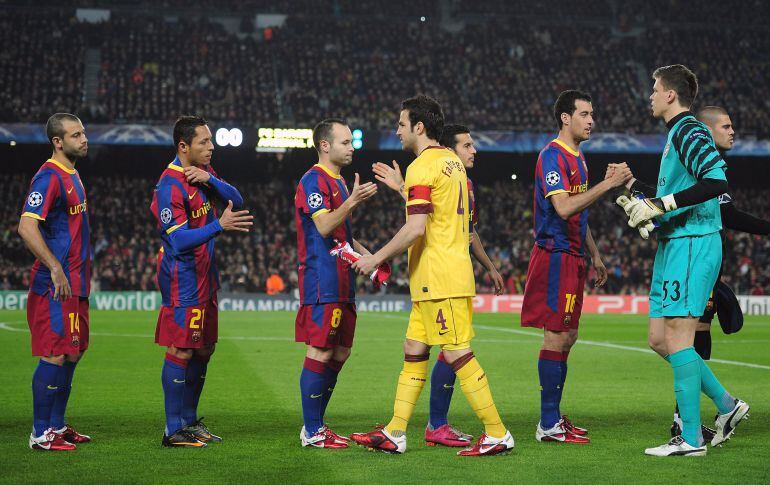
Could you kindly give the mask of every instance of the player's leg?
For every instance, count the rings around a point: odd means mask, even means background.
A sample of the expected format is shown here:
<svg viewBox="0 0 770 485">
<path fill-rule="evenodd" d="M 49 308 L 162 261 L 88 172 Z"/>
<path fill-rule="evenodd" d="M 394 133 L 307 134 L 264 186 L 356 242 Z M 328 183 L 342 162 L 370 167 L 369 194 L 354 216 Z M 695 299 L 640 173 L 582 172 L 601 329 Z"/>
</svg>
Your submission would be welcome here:
<svg viewBox="0 0 770 485">
<path fill-rule="evenodd" d="M 456 380 L 455 372 L 451 365 L 447 362 L 442 351 L 438 356 L 437 360 L 433 367 L 430 378 L 430 402 L 429 421 L 425 431 L 425 441 L 428 446 L 440 445 L 454 447 L 465 447 L 471 444 L 473 436 L 458 430 L 448 422 L 448 413 Z"/>
<path fill-rule="evenodd" d="M 572 347 L 574 346 L 578 338 L 578 328 L 571 328 L 568 333 L 567 340 L 565 344 L 565 350 L 562 351 L 561 372 L 561 383 L 558 394 L 559 412 L 564 429 L 569 433 L 581 437 L 587 437 L 588 433 L 588 429 L 574 425 L 566 415 L 561 413 L 561 404 L 566 382 L 568 366 L 567 364 L 569 355 Z"/>
<path fill-rule="evenodd" d="M 327 388 L 324 396 L 322 399 L 322 407 L 321 411 L 322 417 L 325 416 L 326 409 L 336 386 L 339 374 L 351 353 L 357 319 L 355 304 L 351 303 L 344 303 L 339 305 L 341 312 L 341 320 L 336 328 L 337 344 L 334 348 L 333 354 L 327 363 L 325 371 L 325 375 L 327 383 Z"/>
<path fill-rule="evenodd" d="M 300 441 L 303 447 L 330 448 L 347 448 L 347 442 L 338 438 L 326 428 L 323 418 L 328 390 L 327 366 L 334 354 L 334 350 L 339 341 L 339 333 L 342 326 L 342 310 L 339 304 L 313 304 L 300 306 L 295 324 L 295 340 L 306 344 L 306 353 L 299 381 L 303 416 L 303 427 L 300 433 Z"/>
<path fill-rule="evenodd" d="M 78 432 L 66 422 L 65 415 L 69 398 L 71 392 L 73 379 L 76 367 L 82 358 L 88 346 L 89 338 L 89 314 L 88 299 L 84 297 L 72 297 L 63 304 L 65 319 L 65 331 L 64 340 L 69 343 L 69 353 L 65 357 L 59 377 L 58 391 L 52 408 L 51 419 L 51 425 L 57 434 L 61 436 L 65 441 L 75 444 L 79 444 L 92 441 L 90 436 Z"/>
<path fill-rule="evenodd" d="M 156 343 L 166 348 L 161 375 L 161 382 L 164 395 L 164 406 L 166 422 L 161 444 L 166 447 L 203 447 L 207 444 L 199 440 L 191 433 L 186 430 L 182 415 L 183 411 L 186 382 L 187 368 L 194 354 L 194 348 L 199 346 L 200 334 L 193 333 L 199 331 L 199 324 L 203 315 L 200 307 L 173 307 L 163 306 L 160 311 L 156 329 Z M 198 341 L 193 340 L 194 335 Z"/>
<path fill-rule="evenodd" d="M 30 449 L 65 451 L 75 450 L 75 446 L 65 441 L 55 433 L 51 425 L 51 415 L 64 371 L 66 343 L 62 339 L 64 324 L 64 315 L 61 308 L 61 302 L 56 301 L 50 295 L 40 295 L 30 292 L 28 296 L 27 317 L 31 335 L 32 355 L 40 357 L 32 378 L 33 428 L 28 442 Z"/>
<path fill-rule="evenodd" d="M 367 433 L 354 433 L 349 437 L 357 443 L 366 447 L 389 453 L 404 453 L 406 449 L 406 429 L 417 401 L 427 378 L 430 346 L 428 333 L 425 322 L 426 318 L 431 312 L 432 308 L 429 302 L 413 302 L 404 344 L 404 363 L 398 380 L 392 418 L 386 426 Z"/>
<path fill-rule="evenodd" d="M 541 392 L 541 411 L 539 427 L 545 430 L 553 429 L 561 420 L 560 399 L 562 394 L 564 349 L 568 348 L 569 331 L 556 331 L 545 328 L 544 337 L 538 360 L 538 370 Z"/>
<path fill-rule="evenodd" d="M 194 435 L 198 440 L 206 443 L 213 442 L 221 442 L 221 437 L 211 433 L 198 414 L 198 407 L 205 382 L 209 363 L 215 351 L 218 338 L 218 305 L 216 295 L 199 308 L 200 314 L 196 310 L 191 311 L 191 320 L 196 318 L 196 321 L 188 323 L 188 332 L 192 341 L 190 345 L 195 344 L 193 356 L 188 362 L 185 377 L 185 384 L 182 413 L 182 418 L 186 430 Z"/>
</svg>

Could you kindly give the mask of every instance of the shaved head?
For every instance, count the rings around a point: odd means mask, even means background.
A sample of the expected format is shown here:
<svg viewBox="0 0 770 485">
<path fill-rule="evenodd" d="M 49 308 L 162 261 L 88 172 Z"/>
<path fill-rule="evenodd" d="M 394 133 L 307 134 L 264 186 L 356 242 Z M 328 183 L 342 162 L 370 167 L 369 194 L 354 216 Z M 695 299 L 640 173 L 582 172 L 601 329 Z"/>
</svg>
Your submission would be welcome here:
<svg viewBox="0 0 770 485">
<path fill-rule="evenodd" d="M 729 116 L 727 111 L 723 108 L 718 106 L 707 106 L 702 108 L 698 111 L 696 116 L 698 120 L 710 126 L 711 126 L 722 116 Z"/>
<path fill-rule="evenodd" d="M 697 111 L 697 119 L 707 125 L 712 134 L 715 143 L 720 150 L 725 151 L 732 149 L 734 142 L 735 133 L 732 122 L 728 113 L 724 108 L 716 106 L 707 106 Z"/>
</svg>

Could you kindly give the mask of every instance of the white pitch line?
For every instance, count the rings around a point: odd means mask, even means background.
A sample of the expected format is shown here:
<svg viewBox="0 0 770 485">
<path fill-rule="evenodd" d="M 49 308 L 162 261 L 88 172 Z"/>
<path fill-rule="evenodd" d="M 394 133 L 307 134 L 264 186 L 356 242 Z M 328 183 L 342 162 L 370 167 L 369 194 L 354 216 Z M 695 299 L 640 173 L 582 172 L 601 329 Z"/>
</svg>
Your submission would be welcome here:
<svg viewBox="0 0 770 485">
<path fill-rule="evenodd" d="M 614 344 L 609 342 L 602 342 L 586 340 L 578 340 L 577 343 L 608 348 L 633 351 L 650 354 L 655 353 L 649 349 L 630 346 Z M 480 325 L 474 325 L 475 329 L 496 331 L 533 337 L 542 337 L 541 333 L 509 328 Z M 224 340 L 249 341 L 295 341 L 291 338 L 279 337 L 268 337 L 264 336 L 260 337 L 238 336 L 220 336 L 219 339 Z M 709 362 L 753 368 L 759 369 L 770 370 L 770 366 L 722 359 L 710 359 Z M 122 337 L 147 338 L 153 338 L 153 335 L 145 334 L 125 334 L 111 333 L 91 332 L 90 335 L 97 336 Z M 522 343 L 522 341 L 507 339 L 503 340 L 493 339 L 473 339 L 478 342 L 493 343 Z M 0 321 L 0 330 L 20 332 L 28 332 L 27 328 L 15 328 L 10 326 L 6 323 Z M 396 341 L 400 341 L 403 339 L 359 339 L 357 340 Z M 396 316 L 382 315 L 387 317 L 396 318 Z"/>
<path fill-rule="evenodd" d="M 576 343 L 582 344 L 622 350 L 626 350 L 644 353 L 653 354 L 654 352 L 650 349 L 621 345 L 610 343 L 579 339 Z M 523 330 L 501 327 L 496 327 L 480 325 L 473 325 L 477 329 L 497 331 L 535 337 L 542 337 L 542 333 L 531 332 Z M 708 362 L 739 366 L 759 369 L 770 370 L 770 366 L 736 361 L 712 358 Z"/>
</svg>

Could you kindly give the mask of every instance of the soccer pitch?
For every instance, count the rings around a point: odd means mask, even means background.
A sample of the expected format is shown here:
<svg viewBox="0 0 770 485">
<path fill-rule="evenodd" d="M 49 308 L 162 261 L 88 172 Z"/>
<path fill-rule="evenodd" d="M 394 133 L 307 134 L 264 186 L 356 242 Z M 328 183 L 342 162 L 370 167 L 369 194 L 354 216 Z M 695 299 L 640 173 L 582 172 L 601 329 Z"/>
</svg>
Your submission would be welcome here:
<svg viewBox="0 0 770 485">
<path fill-rule="evenodd" d="M 489 379 L 499 412 L 517 441 L 512 455 L 486 458 L 459 458 L 451 448 L 426 447 L 422 439 L 428 411 L 428 386 L 424 389 L 408 431 L 408 452 L 401 457 L 369 452 L 355 445 L 346 450 L 302 449 L 297 438 L 302 425 L 298 382 L 305 346 L 293 342 L 294 314 L 287 312 L 257 313 L 220 313 L 220 341 L 209 369 L 200 409 L 211 429 L 225 439 L 204 449 L 163 449 L 160 444 L 164 420 L 160 378 L 163 350 L 154 344 L 155 312 L 91 312 L 91 347 L 76 371 L 67 420 L 95 440 L 70 453 L 38 453 L 26 447 L 31 425 L 31 377 L 36 361 L 30 356 L 28 331 L 23 311 L 0 311 L 0 345 L 3 349 L 0 402 L 2 482 L 59 482 L 188 483 L 192 480 L 209 482 L 316 483 L 513 483 L 615 482 L 638 483 L 757 483 L 769 480 L 770 432 L 765 426 L 770 408 L 770 318 L 749 316 L 742 332 L 728 337 L 715 327 L 711 367 L 729 390 L 752 405 L 751 417 L 722 448 L 709 448 L 707 457 L 657 458 L 644 456 L 643 449 L 667 441 L 673 408 L 672 375 L 669 366 L 646 349 L 646 317 L 621 315 L 583 315 L 580 340 L 571 353 L 562 411 L 590 430 L 591 444 L 586 446 L 536 442 L 534 436 L 539 414 L 539 389 L 536 361 L 541 340 L 538 331 L 520 328 L 518 315 L 476 314 L 474 350 Z M 343 370 L 327 412 L 328 423 L 340 434 L 370 430 L 375 423 L 386 423 L 391 415 L 396 382 L 402 363 L 407 314 L 360 313 L 353 354 Z M 449 418 L 458 428 L 475 435 L 483 430 L 457 386 Z M 703 423 L 713 426 L 714 406 L 702 396 Z"/>
</svg>

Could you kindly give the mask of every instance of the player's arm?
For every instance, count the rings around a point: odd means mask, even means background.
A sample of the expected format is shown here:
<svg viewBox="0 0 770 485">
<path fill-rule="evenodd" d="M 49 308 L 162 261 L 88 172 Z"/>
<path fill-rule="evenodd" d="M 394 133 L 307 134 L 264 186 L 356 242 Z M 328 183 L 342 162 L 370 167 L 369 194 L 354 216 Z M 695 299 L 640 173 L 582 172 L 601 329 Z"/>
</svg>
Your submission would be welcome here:
<svg viewBox="0 0 770 485">
<path fill-rule="evenodd" d="M 723 194 L 720 199 L 720 208 L 723 224 L 725 228 L 741 232 L 758 235 L 770 235 L 770 221 L 765 220 L 743 211 L 738 210 L 728 194 Z M 723 201 L 724 196 L 728 198 L 728 201 Z"/>
<path fill-rule="evenodd" d="M 597 273 L 597 278 L 595 283 L 595 287 L 601 287 L 606 283 L 608 274 L 605 266 L 603 262 L 597 246 L 591 232 L 590 227 L 586 227 L 586 246 L 593 265 Z"/>
<path fill-rule="evenodd" d="M 26 214 L 20 217 L 18 228 L 18 233 L 27 247 L 38 260 L 49 269 L 54 287 L 54 299 L 65 300 L 69 298 L 72 293 L 69 283 L 61 265 L 54 255 L 47 246 L 40 232 L 39 225 L 39 219 Z"/>
<path fill-rule="evenodd" d="M 356 262 L 352 266 L 358 273 L 368 275 L 373 271 L 381 264 L 385 262 L 408 249 L 416 240 L 424 235 L 429 214 L 425 213 L 410 214 L 406 222 L 391 240 L 377 252 L 371 255 L 364 255 Z"/>
<path fill-rule="evenodd" d="M 352 246 L 354 250 L 355 251 L 360 254 L 365 255 L 369 255 L 372 253 L 356 239 L 353 239 L 353 243 Z"/>
<path fill-rule="evenodd" d="M 631 177 L 631 172 L 625 164 L 620 164 L 612 173 L 609 177 L 603 180 L 587 191 L 582 193 L 572 194 L 565 190 L 555 190 L 545 196 L 549 198 L 557 213 L 562 219 L 566 220 L 587 208 L 608 192 L 614 188 L 623 186 Z"/>
<path fill-rule="evenodd" d="M 488 271 L 494 283 L 495 289 L 495 294 L 501 294 L 504 290 L 504 280 L 487 254 L 478 234 L 474 228 L 471 241 L 471 249 L 473 254 L 476 258 Z"/>
<path fill-rule="evenodd" d="M 207 185 L 214 189 L 218 197 L 223 201 L 233 201 L 233 206 L 237 209 L 243 207 L 244 200 L 239 191 L 233 186 L 218 178 L 215 174 L 194 166 L 189 166 L 184 168 L 184 173 L 188 183 L 193 184 L 199 183 Z"/>
<path fill-rule="evenodd" d="M 202 227 L 193 229 L 188 228 L 187 221 L 176 227 L 172 227 L 170 232 L 167 230 L 172 248 L 176 253 L 183 253 L 208 242 L 211 239 L 226 231 L 249 232 L 249 227 L 253 225 L 253 216 L 249 215 L 249 210 L 233 211 L 233 202 L 228 200 L 228 204 L 220 218 Z"/>
<path fill-rule="evenodd" d="M 359 176 L 356 172 L 355 176 L 353 189 L 346 201 L 339 207 L 333 210 L 321 210 L 312 214 L 312 218 L 318 231 L 324 238 L 328 236 L 349 217 L 354 208 L 362 202 L 373 196 L 377 190 L 377 186 L 372 182 L 368 182 L 363 184 L 359 184 Z"/>
<path fill-rule="evenodd" d="M 373 171 L 377 180 L 386 184 L 386 186 L 399 193 L 399 194 L 406 202 L 407 198 L 407 194 L 405 184 L 398 164 L 394 159 L 392 162 L 392 167 L 380 162 L 373 164 Z"/>
</svg>

